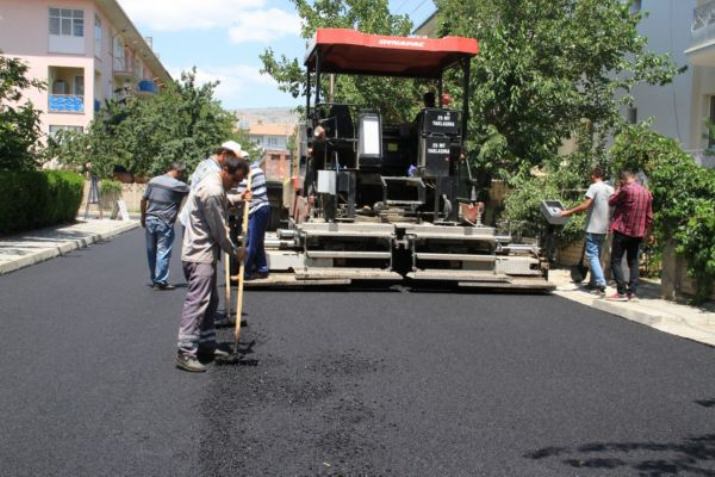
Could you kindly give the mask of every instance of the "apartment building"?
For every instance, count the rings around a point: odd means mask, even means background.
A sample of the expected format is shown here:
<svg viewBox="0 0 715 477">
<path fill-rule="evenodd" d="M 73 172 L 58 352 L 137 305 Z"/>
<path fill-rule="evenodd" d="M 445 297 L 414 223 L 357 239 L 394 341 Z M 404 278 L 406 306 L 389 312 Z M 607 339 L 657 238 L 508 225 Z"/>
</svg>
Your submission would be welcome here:
<svg viewBox="0 0 715 477">
<path fill-rule="evenodd" d="M 295 125 L 290 124 L 272 123 L 264 123 L 259 121 L 251 124 L 248 129 L 250 140 L 263 150 L 262 161 L 264 171 L 268 180 L 283 180 L 291 176 L 290 164 L 291 152 L 289 149 L 289 139 L 295 130 Z"/>
<path fill-rule="evenodd" d="M 688 65 L 688 69 L 670 84 L 664 86 L 638 85 L 634 88 L 633 95 L 635 100 L 632 108 L 624 109 L 623 116 L 630 121 L 634 122 L 650 118 L 653 122 L 653 128 L 663 134 L 679 141 L 684 149 L 690 152 L 701 165 L 715 168 L 715 159 L 708 150 L 715 145 L 715 138 L 709 134 L 708 123 L 715 122 L 715 0 L 637 0 L 632 3 L 632 11 L 641 11 L 646 14 L 638 27 L 640 33 L 648 39 L 648 51 L 670 54 L 678 66 Z M 417 35 L 432 36 L 436 33 L 437 17 L 436 12 L 414 31 Z M 569 141 L 561 151 L 570 151 L 574 146 Z"/>
<path fill-rule="evenodd" d="M 152 95 L 172 79 L 151 47 L 151 40 L 142 37 L 116 0 L 0 0 L 0 49 L 5 56 L 19 57 L 29 65 L 29 75 L 46 83 L 46 91 L 28 90 L 26 95 L 41 112 L 42 132 L 49 135 L 63 129 L 83 130 L 90 122 L 105 100 L 127 94 Z"/>
</svg>

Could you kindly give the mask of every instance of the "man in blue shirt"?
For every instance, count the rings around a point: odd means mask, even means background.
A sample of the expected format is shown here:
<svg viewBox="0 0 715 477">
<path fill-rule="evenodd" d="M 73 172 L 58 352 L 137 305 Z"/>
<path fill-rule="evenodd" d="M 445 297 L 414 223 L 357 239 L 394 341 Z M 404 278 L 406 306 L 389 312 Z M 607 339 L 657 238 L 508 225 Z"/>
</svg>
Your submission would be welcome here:
<svg viewBox="0 0 715 477">
<path fill-rule="evenodd" d="M 180 204 L 189 191 L 188 186 L 180 180 L 185 170 L 184 163 L 173 163 L 166 174 L 152 178 L 149 182 L 141 201 L 141 223 L 145 230 L 147 255 L 150 274 L 151 286 L 161 290 L 171 290 L 176 288 L 169 283 L 169 267 L 174 237 L 174 224 L 176 220 Z"/>
</svg>

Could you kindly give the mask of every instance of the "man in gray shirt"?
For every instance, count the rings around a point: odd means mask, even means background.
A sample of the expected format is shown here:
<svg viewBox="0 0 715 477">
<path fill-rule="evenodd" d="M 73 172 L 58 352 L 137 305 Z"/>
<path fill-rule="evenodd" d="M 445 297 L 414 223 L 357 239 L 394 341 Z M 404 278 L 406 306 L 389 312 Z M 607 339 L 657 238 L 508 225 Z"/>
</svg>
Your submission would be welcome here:
<svg viewBox="0 0 715 477">
<path fill-rule="evenodd" d="M 221 250 L 242 259 L 239 249 L 231 242 L 226 216 L 227 201 L 226 192 L 237 185 L 248 175 L 250 165 L 244 160 L 229 154 L 219 172 L 207 174 L 188 197 L 190 211 L 183 239 L 182 256 L 182 263 L 187 282 L 187 292 L 182 311 L 178 339 L 177 367 L 190 372 L 202 372 L 207 369 L 198 359 L 204 356 L 212 357 L 228 354 L 216 347 L 216 333 L 214 323 L 214 317 L 218 303 L 217 278 L 216 266 Z M 250 192 L 245 192 L 242 199 L 250 199 Z"/>
<path fill-rule="evenodd" d="M 176 288 L 169 283 L 169 267 L 174 238 L 174 224 L 176 220 L 179 207 L 183 199 L 189 192 L 188 186 L 180 180 L 185 170 L 185 166 L 181 163 L 173 163 L 166 174 L 152 178 L 148 184 L 141 201 L 141 223 L 145 230 L 147 255 L 150 274 L 151 286 L 161 290 L 170 290 Z"/>
<path fill-rule="evenodd" d="M 605 296 L 606 282 L 601 262 L 600 263 L 603 243 L 608 232 L 609 222 L 609 207 L 608 200 L 615 190 L 603 181 L 604 174 L 599 167 L 593 169 L 591 176 L 592 183 L 586 193 L 585 200 L 576 207 L 561 212 L 561 216 L 565 217 L 588 210 L 588 215 L 585 229 L 586 233 L 586 245 L 585 250 L 590 266 L 591 273 L 590 284 L 596 294 L 602 297 Z"/>
</svg>

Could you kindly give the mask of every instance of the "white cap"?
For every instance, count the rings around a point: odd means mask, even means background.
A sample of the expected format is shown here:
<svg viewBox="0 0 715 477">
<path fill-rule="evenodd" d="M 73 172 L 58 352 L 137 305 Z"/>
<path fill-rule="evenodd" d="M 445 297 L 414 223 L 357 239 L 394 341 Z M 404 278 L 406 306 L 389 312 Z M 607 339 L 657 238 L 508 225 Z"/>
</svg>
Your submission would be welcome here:
<svg viewBox="0 0 715 477">
<path fill-rule="evenodd" d="M 248 158 L 248 153 L 242 150 L 242 146 L 234 140 L 230 140 L 221 144 L 221 148 L 229 150 L 233 152 L 237 157 L 242 158 Z"/>
</svg>

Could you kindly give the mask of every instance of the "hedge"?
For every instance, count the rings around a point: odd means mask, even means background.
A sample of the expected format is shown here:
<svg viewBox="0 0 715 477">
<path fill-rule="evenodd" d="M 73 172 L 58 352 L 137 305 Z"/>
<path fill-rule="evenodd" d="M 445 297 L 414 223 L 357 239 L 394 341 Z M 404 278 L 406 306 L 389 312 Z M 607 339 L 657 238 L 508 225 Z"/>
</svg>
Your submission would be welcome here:
<svg viewBox="0 0 715 477">
<path fill-rule="evenodd" d="M 82 198 L 84 179 L 76 173 L 64 171 L 11 171 L 9 172 L 0 172 L 0 235 L 18 231 L 38 228 L 56 224 L 74 221 L 80 206 Z"/>
</svg>

